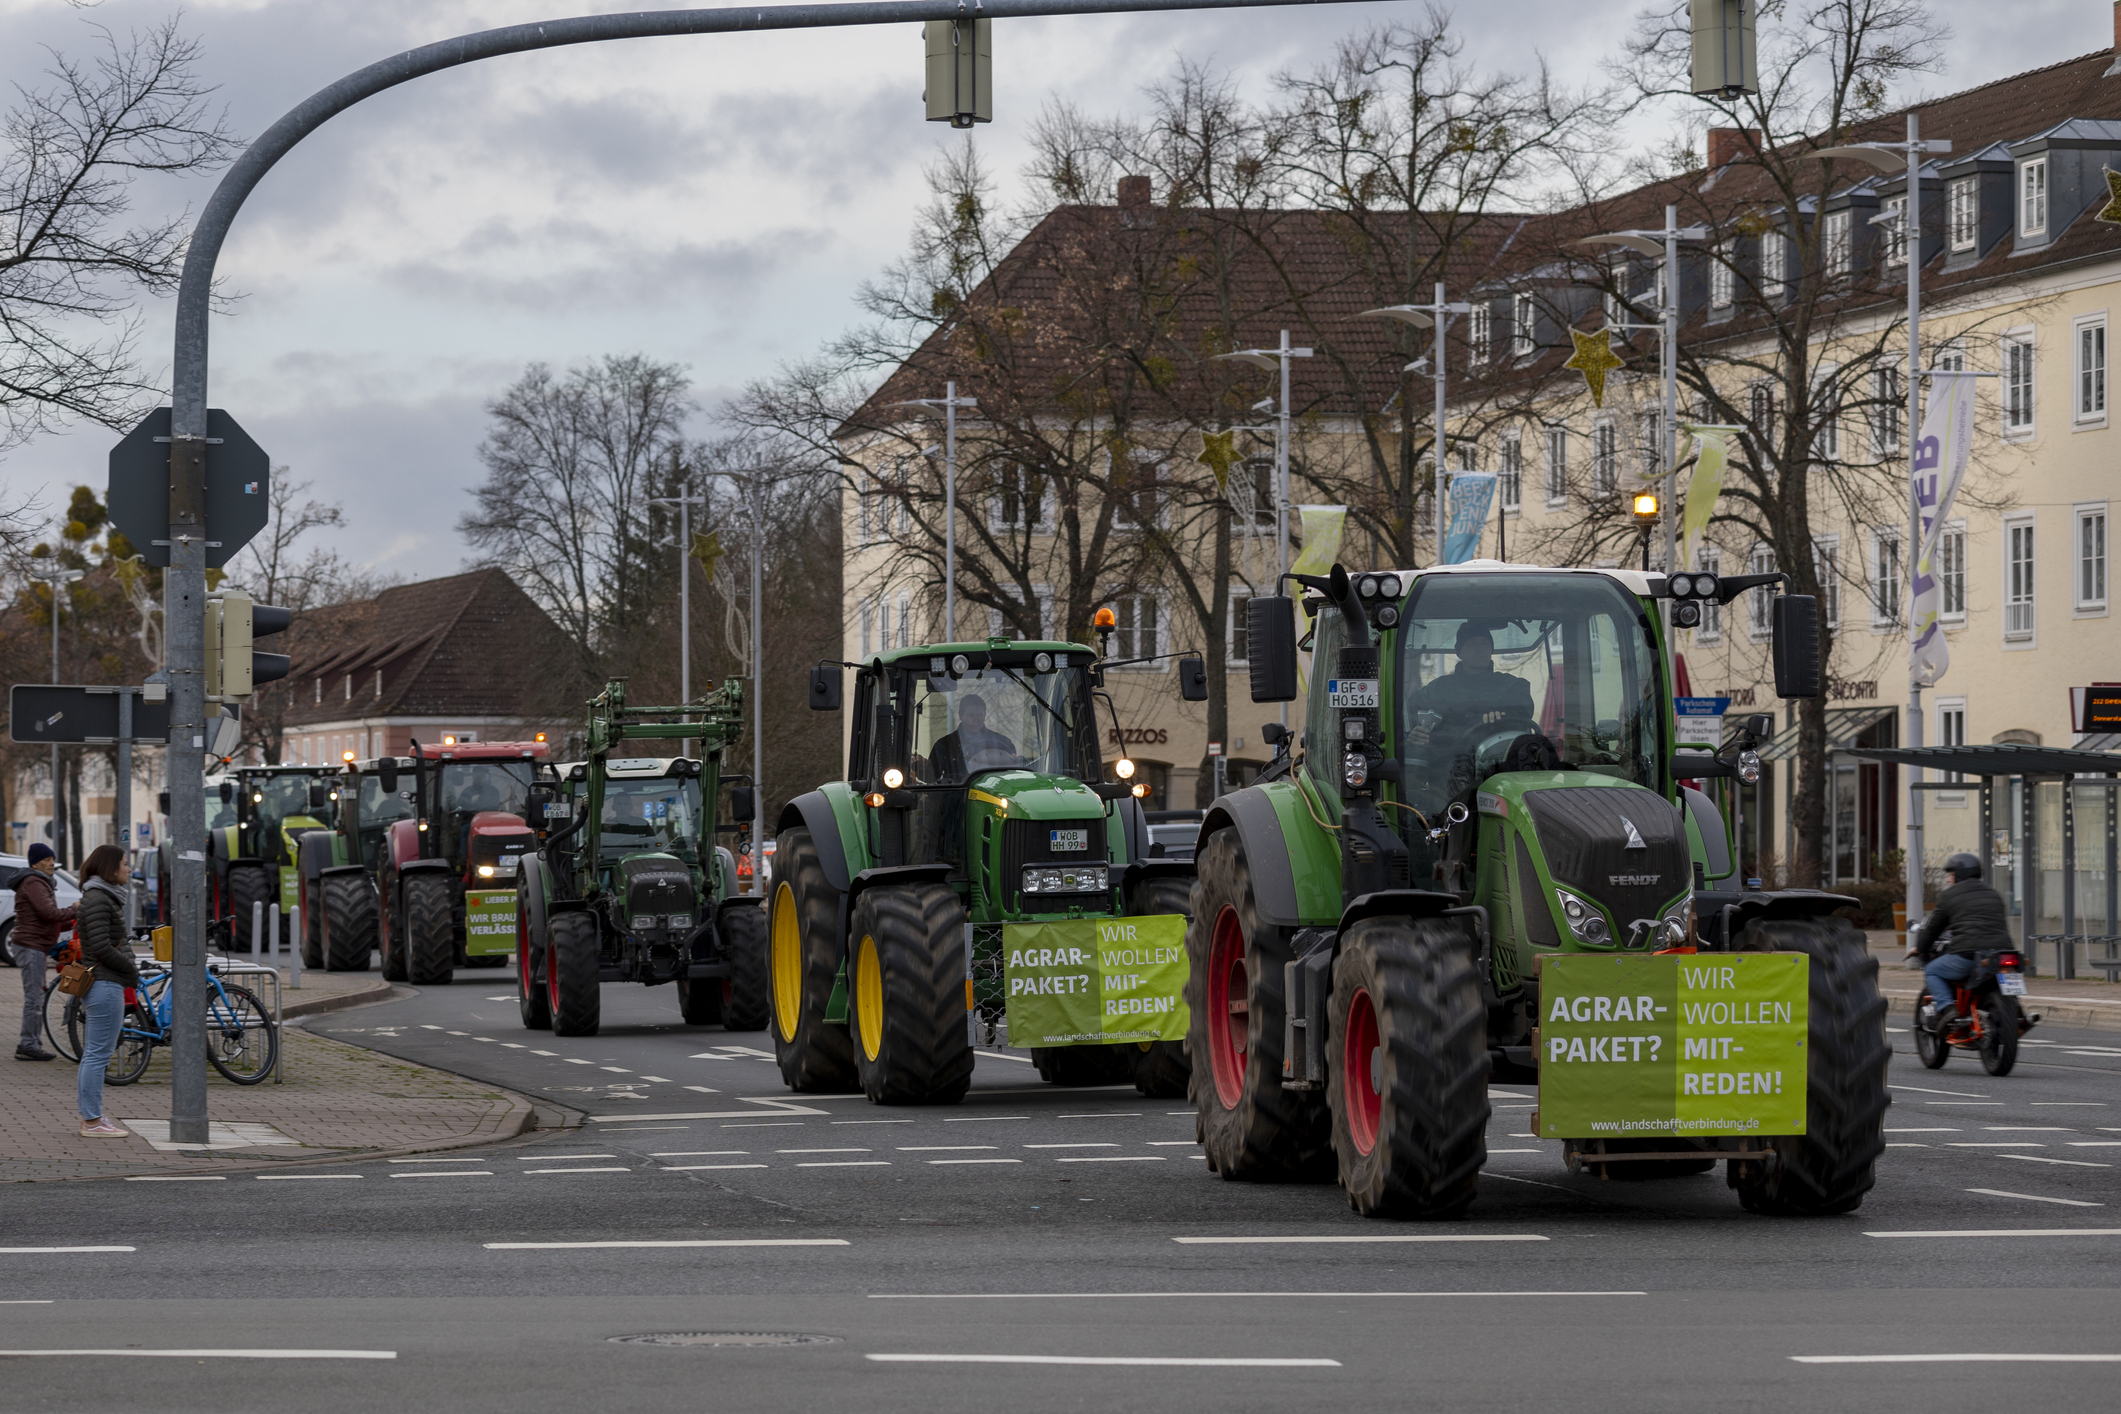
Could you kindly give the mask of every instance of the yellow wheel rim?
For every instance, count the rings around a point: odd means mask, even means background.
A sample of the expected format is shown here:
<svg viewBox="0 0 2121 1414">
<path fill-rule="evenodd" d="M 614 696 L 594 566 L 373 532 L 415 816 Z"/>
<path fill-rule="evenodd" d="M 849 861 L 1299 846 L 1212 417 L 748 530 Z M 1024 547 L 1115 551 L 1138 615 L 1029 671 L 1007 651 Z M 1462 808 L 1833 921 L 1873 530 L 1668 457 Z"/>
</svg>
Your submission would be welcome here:
<svg viewBox="0 0 2121 1414">
<path fill-rule="evenodd" d="M 872 936 L 865 934 L 861 941 L 856 964 L 856 1007 L 860 1041 L 864 1055 L 873 1062 L 878 1056 L 881 1045 L 884 1007 L 883 992 L 877 948 Z"/>
<path fill-rule="evenodd" d="M 774 1007 L 780 1039 L 788 1043 L 795 1040 L 800 1017 L 803 970 L 803 946 L 799 920 L 792 888 L 785 881 L 777 889 L 772 909 L 770 953 Z"/>
</svg>

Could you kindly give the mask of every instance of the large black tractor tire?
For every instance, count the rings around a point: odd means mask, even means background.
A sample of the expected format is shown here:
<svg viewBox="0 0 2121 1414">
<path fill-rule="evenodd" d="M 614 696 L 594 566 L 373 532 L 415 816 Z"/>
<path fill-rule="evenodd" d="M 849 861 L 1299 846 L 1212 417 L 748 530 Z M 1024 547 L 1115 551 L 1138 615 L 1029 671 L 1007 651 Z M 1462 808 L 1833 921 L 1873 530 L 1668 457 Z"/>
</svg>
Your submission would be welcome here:
<svg viewBox="0 0 2121 1414">
<path fill-rule="evenodd" d="M 1191 1070 L 1183 1040 L 1160 1040 L 1134 1044 L 1133 1080 L 1138 1091 L 1149 1098 L 1184 1099 L 1188 1094 Z M 1138 884 L 1128 899 L 1128 913 L 1135 916 L 1184 915 L 1189 911 L 1192 882 L 1186 878 L 1151 878 Z"/>
<path fill-rule="evenodd" d="M 796 1092 L 845 1093 L 860 1089 L 854 1061 L 854 1045 L 848 1025 L 824 1020 L 842 957 L 837 933 L 840 896 L 828 880 L 810 831 L 796 827 L 780 834 L 776 844 L 776 866 L 769 922 L 769 969 L 775 1054 L 785 1083 Z"/>
<path fill-rule="evenodd" d="M 229 936 L 229 951 L 255 952 L 252 935 L 253 905 L 261 902 L 267 907 L 266 922 L 259 936 L 260 940 L 270 939 L 270 905 L 277 896 L 271 871 L 260 865 L 239 864 L 229 867 L 228 882 L 231 910 Z"/>
<path fill-rule="evenodd" d="M 1351 1207 L 1364 1216 L 1447 1220 L 1462 1215 L 1475 1198 L 1491 1108 L 1486 1094 L 1491 1062 L 1472 942 L 1460 927 L 1440 919 L 1381 917 L 1355 923 L 1343 936 L 1329 1003 L 1328 1092 L 1339 1175 Z"/>
<path fill-rule="evenodd" d="M 849 1013 L 856 1071 L 863 1092 L 873 1102 L 885 1104 L 945 1104 L 958 1102 L 968 1089 L 974 1063 L 965 1003 L 964 906 L 958 895 L 944 884 L 918 884 L 902 887 L 878 886 L 859 896 L 849 931 Z"/>
<path fill-rule="evenodd" d="M 304 968 L 316 970 L 323 969 L 324 947 L 324 933 L 323 906 L 317 880 L 304 880 L 301 890 L 303 930 L 300 948 Z"/>
<path fill-rule="evenodd" d="M 335 874 L 319 879 L 319 923 L 323 931 L 318 946 L 326 970 L 340 972 L 367 972 L 376 941 L 378 914 L 374 892 L 364 874 Z"/>
<path fill-rule="evenodd" d="M 1030 1048 L 1030 1056 L 1041 1079 L 1060 1087 L 1086 1087 L 1120 1085 L 1133 1080 L 1139 1049 L 1133 1042 Z"/>
<path fill-rule="evenodd" d="M 1192 1062 L 1190 1088 L 1198 1113 L 1197 1134 L 1212 1170 L 1233 1181 L 1327 1181 L 1334 1176 L 1328 1104 L 1315 1092 L 1284 1091 L 1280 1086 L 1284 1032 L 1284 965 L 1291 955 L 1282 931 L 1259 922 L 1245 850 L 1235 829 L 1218 832 L 1200 852 L 1187 929 L 1189 1032 L 1185 1050 Z"/>
<path fill-rule="evenodd" d="M 595 917 L 583 911 L 570 911 L 551 916 L 548 925 L 547 987 L 552 1031 L 557 1036 L 593 1036 L 600 1028 L 601 993 L 599 943 Z"/>
<path fill-rule="evenodd" d="M 408 980 L 415 985 L 433 985 L 451 982 L 455 963 L 455 939 L 452 924 L 452 892 L 449 879 L 439 873 L 419 872 L 402 879 L 406 932 L 404 951 Z"/>
<path fill-rule="evenodd" d="M 1741 949 L 1753 951 L 1803 952 L 1810 957 L 1808 1003 L 1807 1134 L 1772 1140 L 1780 1161 L 1771 1167 L 1757 1161 L 1729 1163 L 1727 1177 L 1747 1212 L 1790 1216 L 1822 1216 L 1854 1211 L 1875 1182 L 1875 1166 L 1884 1149 L 1883 1120 L 1888 1103 L 1886 1080 L 1890 1052 L 1884 1029 L 1886 1004 L 1877 987 L 1878 960 L 1868 953 L 1863 934 L 1845 920 L 1828 918 L 1755 922 L 1740 935 Z"/>
<path fill-rule="evenodd" d="M 722 997 L 721 1020 L 725 1030 L 732 1032 L 755 1032 L 765 1029 L 771 1020 L 772 1010 L 767 920 L 765 910 L 757 905 L 741 904 L 723 908 L 718 915 L 718 927 L 730 972 Z"/>
<path fill-rule="evenodd" d="M 549 1031 L 552 1026 L 550 1000 L 542 967 L 548 944 L 542 862 L 532 857 L 519 864 L 515 959 L 520 1021 L 526 1029 Z"/>
<path fill-rule="evenodd" d="M 406 936 L 407 930 L 402 904 L 401 877 L 393 870 L 385 873 L 378 910 L 378 954 L 382 976 L 387 981 L 402 982 L 407 980 Z"/>
</svg>

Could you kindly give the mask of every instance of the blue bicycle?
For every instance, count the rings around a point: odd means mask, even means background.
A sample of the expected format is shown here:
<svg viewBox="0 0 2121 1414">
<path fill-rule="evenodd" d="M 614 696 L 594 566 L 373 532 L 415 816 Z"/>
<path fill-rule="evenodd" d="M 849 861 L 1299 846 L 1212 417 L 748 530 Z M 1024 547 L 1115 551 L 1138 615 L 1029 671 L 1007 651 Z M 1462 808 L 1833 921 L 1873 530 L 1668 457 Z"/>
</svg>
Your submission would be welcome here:
<svg viewBox="0 0 2121 1414">
<path fill-rule="evenodd" d="M 278 1028 L 260 998 L 246 987 L 225 982 L 209 970 L 205 1021 L 208 1060 L 221 1075 L 237 1085 L 256 1085 L 271 1075 L 277 1058 Z M 154 1049 L 172 1041 L 171 972 L 163 971 L 144 978 L 141 987 L 127 989 L 127 1003 L 122 1029 L 105 1077 L 107 1084 L 123 1086 L 138 1080 L 150 1063 Z M 68 1058 L 78 1060 L 85 1038 L 85 1018 L 80 997 L 69 998 L 63 1016 Z"/>
</svg>

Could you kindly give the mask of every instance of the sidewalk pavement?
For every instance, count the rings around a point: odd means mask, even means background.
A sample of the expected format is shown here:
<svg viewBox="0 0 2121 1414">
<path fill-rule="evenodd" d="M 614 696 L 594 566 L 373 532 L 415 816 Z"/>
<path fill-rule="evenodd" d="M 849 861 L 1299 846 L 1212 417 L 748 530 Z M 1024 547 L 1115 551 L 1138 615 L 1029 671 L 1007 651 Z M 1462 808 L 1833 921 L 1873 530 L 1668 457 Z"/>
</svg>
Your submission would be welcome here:
<svg viewBox="0 0 2121 1414">
<path fill-rule="evenodd" d="M 2028 979 L 2023 1005 L 2026 1012 L 2039 1014 L 2044 1023 L 2061 1026 L 2121 1030 L 2121 987 L 2099 979 L 2062 980 L 2044 976 Z M 1888 1015 L 1910 1016 L 1922 987 L 1921 974 L 1904 966 L 1904 949 L 1892 930 L 1870 930 L 1866 934 L 1871 952 L 1880 960 L 1880 988 L 1888 1000 Z"/>
<path fill-rule="evenodd" d="M 166 1142 L 171 1103 L 169 1050 L 161 1047 L 139 1083 L 105 1089 L 105 1113 L 135 1132 L 124 1140 L 80 1137 L 76 1105 L 77 1066 L 63 1060 L 41 1063 L 6 1061 L 0 1076 L 0 1182 L 107 1177 L 166 1178 L 296 1166 L 459 1147 L 513 1137 L 537 1126 L 531 1101 L 495 1087 L 311 1034 L 294 1025 L 282 1031 L 284 1083 L 237 1087 L 209 1068 L 207 1086 L 211 1144 L 207 1149 L 179 1149 Z M 388 995 L 389 987 L 373 975 L 308 973 L 302 990 L 283 993 L 287 1008 L 328 1009 Z"/>
</svg>

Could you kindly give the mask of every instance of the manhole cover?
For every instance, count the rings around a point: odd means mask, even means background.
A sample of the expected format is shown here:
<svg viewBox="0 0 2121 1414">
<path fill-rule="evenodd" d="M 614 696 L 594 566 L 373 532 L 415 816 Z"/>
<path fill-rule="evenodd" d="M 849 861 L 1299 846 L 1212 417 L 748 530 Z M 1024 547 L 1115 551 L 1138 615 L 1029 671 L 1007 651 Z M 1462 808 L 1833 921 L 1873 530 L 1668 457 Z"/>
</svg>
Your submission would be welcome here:
<svg viewBox="0 0 2121 1414">
<path fill-rule="evenodd" d="M 828 1335 L 801 1333 L 739 1332 L 674 1332 L 623 1335 L 609 1338 L 613 1343 L 623 1343 L 686 1347 L 701 1346 L 786 1346 L 835 1342 L 839 1339 Z"/>
</svg>

